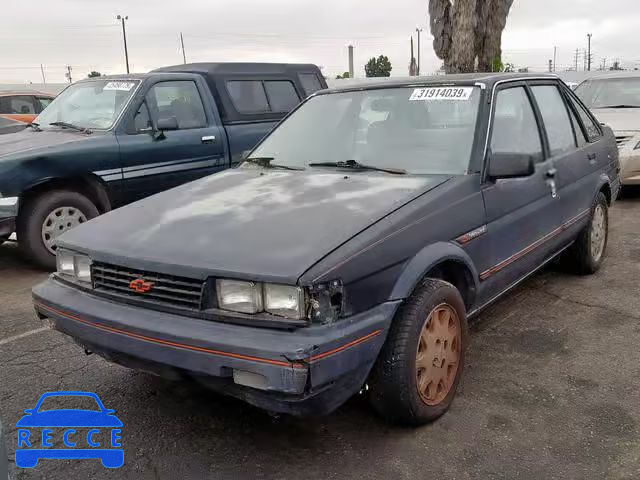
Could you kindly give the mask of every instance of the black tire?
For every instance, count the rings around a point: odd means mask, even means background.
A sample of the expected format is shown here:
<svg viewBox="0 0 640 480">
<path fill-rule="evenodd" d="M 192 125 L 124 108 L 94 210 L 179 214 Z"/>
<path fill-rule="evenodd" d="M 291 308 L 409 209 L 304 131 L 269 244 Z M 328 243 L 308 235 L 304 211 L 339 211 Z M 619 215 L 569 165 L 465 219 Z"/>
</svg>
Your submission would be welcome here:
<svg viewBox="0 0 640 480">
<path fill-rule="evenodd" d="M 468 340 L 468 329 L 465 305 L 460 293 L 453 285 L 438 279 L 426 279 L 413 293 L 396 314 L 385 343 L 372 371 L 368 382 L 370 389 L 370 401 L 375 410 L 389 421 L 403 425 L 418 426 L 434 420 L 444 414 L 451 405 L 464 368 L 464 358 Z M 445 397 L 436 405 L 427 405 L 418 390 L 418 374 L 417 365 L 418 347 L 423 330 L 431 313 L 442 305 L 451 306 L 457 315 L 460 335 L 459 356 L 453 382 Z"/>
<path fill-rule="evenodd" d="M 48 215 L 58 208 L 67 206 L 73 207 L 79 211 L 89 220 L 99 215 L 97 207 L 85 196 L 77 192 L 66 190 L 51 190 L 31 199 L 22 207 L 17 222 L 16 229 L 19 246 L 23 254 L 28 259 L 36 265 L 48 270 L 54 270 L 56 265 L 55 255 L 48 250 L 42 238 L 42 226 Z"/>
<path fill-rule="evenodd" d="M 564 265 L 571 271 L 581 275 L 589 275 L 598 271 L 603 263 L 605 257 L 608 240 L 608 203 L 604 194 L 601 191 L 594 200 L 591 210 L 589 223 L 585 227 L 578 235 L 573 245 L 567 251 L 564 260 Z M 602 251 L 599 256 L 595 255 L 593 249 L 591 248 L 593 231 L 594 215 L 597 208 L 601 208 L 604 215 L 604 243 L 602 247 Z"/>
</svg>

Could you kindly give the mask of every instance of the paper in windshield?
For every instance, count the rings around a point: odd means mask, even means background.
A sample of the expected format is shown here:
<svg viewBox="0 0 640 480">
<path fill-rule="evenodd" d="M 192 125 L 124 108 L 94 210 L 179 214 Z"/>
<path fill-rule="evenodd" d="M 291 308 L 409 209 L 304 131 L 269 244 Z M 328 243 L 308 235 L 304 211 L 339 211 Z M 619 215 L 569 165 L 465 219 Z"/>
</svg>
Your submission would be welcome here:
<svg viewBox="0 0 640 480">
<path fill-rule="evenodd" d="M 445 100 L 452 101 L 468 101 L 473 93 L 473 87 L 426 87 L 424 88 L 418 88 L 414 90 L 409 99 L 411 101 L 441 101 Z"/>
</svg>

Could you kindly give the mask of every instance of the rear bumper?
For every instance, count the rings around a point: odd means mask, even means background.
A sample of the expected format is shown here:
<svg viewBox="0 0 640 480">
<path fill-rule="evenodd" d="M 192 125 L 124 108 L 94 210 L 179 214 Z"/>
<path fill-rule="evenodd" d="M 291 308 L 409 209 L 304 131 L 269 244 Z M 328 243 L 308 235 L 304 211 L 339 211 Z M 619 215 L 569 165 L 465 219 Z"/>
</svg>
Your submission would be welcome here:
<svg viewBox="0 0 640 480">
<path fill-rule="evenodd" d="M 88 294 L 50 278 L 33 289 L 35 309 L 41 318 L 48 318 L 52 327 L 74 338 L 80 345 L 116 363 L 170 377 L 190 376 L 215 389 L 271 411 L 295 414 L 329 413 L 360 389 L 377 357 L 398 304 L 394 302 L 381 304 L 373 309 L 330 326 L 317 326 L 289 331 L 274 330 L 213 322 L 126 305 Z"/>
</svg>

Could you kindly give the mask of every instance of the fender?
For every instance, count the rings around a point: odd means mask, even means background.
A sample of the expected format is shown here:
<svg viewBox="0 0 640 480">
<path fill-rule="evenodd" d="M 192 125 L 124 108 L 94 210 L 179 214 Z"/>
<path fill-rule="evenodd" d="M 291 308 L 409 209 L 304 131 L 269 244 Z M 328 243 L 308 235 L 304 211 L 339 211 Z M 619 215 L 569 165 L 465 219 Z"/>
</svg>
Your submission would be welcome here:
<svg viewBox="0 0 640 480">
<path fill-rule="evenodd" d="M 402 273 L 397 280 L 390 297 L 390 300 L 406 299 L 413 291 L 422 278 L 432 269 L 442 262 L 449 260 L 453 260 L 459 262 L 469 269 L 471 273 L 475 293 L 479 288 L 479 275 L 471 259 L 461 247 L 451 242 L 437 242 L 425 247 L 414 256 L 408 263 Z"/>
<path fill-rule="evenodd" d="M 88 189 L 96 201 L 98 210 L 102 213 L 106 213 L 112 209 L 111 201 L 108 194 L 105 186 L 102 180 L 97 176 L 93 174 L 88 174 L 81 177 L 72 177 L 68 178 L 60 177 L 41 177 L 27 185 L 20 193 L 20 197 L 24 197 L 26 192 L 38 191 L 44 188 L 64 188 L 71 184 L 79 184 Z"/>
<path fill-rule="evenodd" d="M 609 190 L 610 196 L 608 199 L 610 204 L 614 202 L 617 196 L 617 190 L 613 190 L 611 179 L 606 173 L 602 172 L 599 177 L 596 191 L 594 193 L 594 198 L 601 189 L 606 186 Z"/>
</svg>

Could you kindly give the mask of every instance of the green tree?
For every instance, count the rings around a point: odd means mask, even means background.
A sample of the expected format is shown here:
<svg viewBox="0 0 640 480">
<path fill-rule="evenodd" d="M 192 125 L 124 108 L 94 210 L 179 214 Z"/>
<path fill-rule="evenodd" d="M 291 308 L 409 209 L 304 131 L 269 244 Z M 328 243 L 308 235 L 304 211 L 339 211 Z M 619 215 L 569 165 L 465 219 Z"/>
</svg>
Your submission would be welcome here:
<svg viewBox="0 0 640 480">
<path fill-rule="evenodd" d="M 336 77 L 336 79 L 346 79 L 350 78 L 350 76 L 349 72 L 344 72 L 341 76 L 339 73 Z"/>
<path fill-rule="evenodd" d="M 476 70 L 485 72 L 490 71 L 500 71 L 494 66 L 495 59 L 501 57 L 501 40 L 509 12 L 514 0 L 429 0 L 429 6 L 430 30 L 434 38 L 433 44 L 436 55 L 444 61 L 446 73 L 464 73 Z"/>
<path fill-rule="evenodd" d="M 92 71 L 88 74 L 88 78 L 90 78 L 99 77 L 103 75 L 100 72 L 96 71 Z"/>
<path fill-rule="evenodd" d="M 369 60 L 365 66 L 366 77 L 389 77 L 392 70 L 392 66 L 387 56 L 381 55 L 377 58 L 373 57 Z"/>
</svg>

